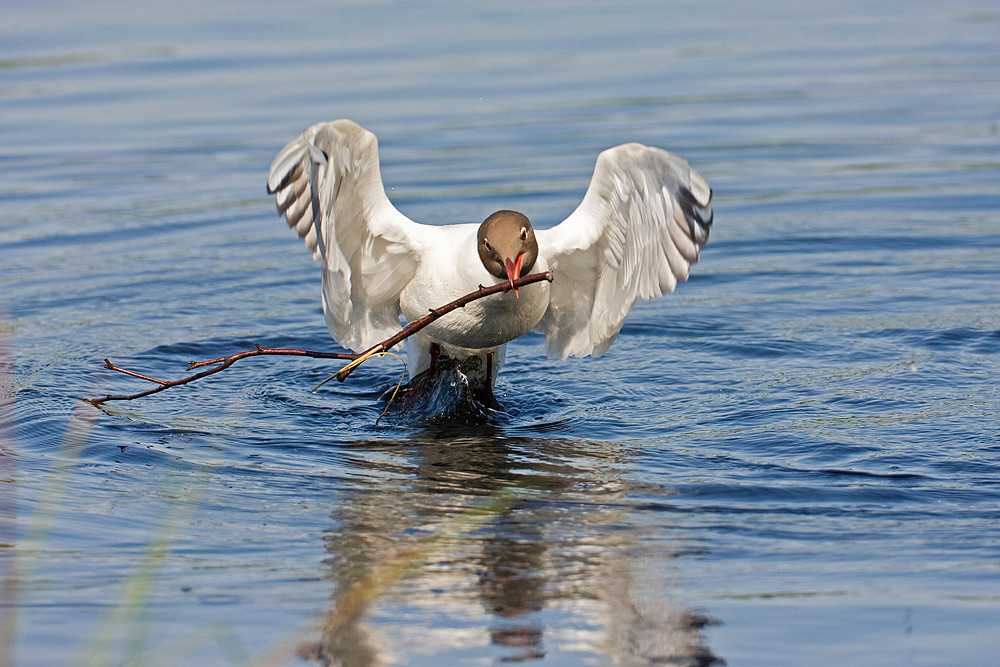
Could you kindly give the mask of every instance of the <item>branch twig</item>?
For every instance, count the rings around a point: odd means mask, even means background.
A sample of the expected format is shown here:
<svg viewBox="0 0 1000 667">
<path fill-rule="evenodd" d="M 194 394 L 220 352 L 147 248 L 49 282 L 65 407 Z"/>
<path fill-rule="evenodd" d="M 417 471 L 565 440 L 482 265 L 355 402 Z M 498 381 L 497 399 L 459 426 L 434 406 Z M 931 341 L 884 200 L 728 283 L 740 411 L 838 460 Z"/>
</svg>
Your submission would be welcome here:
<svg viewBox="0 0 1000 667">
<path fill-rule="evenodd" d="M 552 282 L 552 272 L 545 272 L 528 275 L 515 280 L 486 287 L 480 285 L 479 289 L 431 311 L 424 317 L 410 323 L 395 335 L 359 354 L 351 353 L 321 352 L 293 349 L 264 348 L 258 344 L 254 349 L 219 358 L 189 363 L 188 370 L 215 365 L 198 373 L 176 380 L 161 380 L 118 367 L 106 358 L 103 363 L 106 368 L 156 384 L 154 388 L 132 394 L 112 395 L 85 400 L 97 407 L 109 401 L 132 400 L 160 392 L 173 387 L 180 386 L 222 371 L 244 358 L 268 355 L 278 355 L 347 360 L 351 361 L 334 376 L 340 381 L 344 381 L 356 367 L 368 359 L 385 352 L 441 317 L 478 299 L 544 280 Z"/>
</svg>

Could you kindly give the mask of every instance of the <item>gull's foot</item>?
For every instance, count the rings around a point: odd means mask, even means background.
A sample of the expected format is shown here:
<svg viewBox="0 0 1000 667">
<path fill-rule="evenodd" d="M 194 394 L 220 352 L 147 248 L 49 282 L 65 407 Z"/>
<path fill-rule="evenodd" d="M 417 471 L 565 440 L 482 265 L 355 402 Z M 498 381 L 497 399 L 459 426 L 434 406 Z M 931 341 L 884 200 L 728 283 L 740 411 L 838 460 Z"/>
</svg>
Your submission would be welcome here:
<svg viewBox="0 0 1000 667">
<path fill-rule="evenodd" d="M 393 400 L 393 405 L 390 410 L 396 412 L 416 412 L 426 417 L 470 415 L 484 416 L 500 408 L 481 358 L 475 357 L 460 361 L 442 354 L 435 358 L 431 368 L 418 375 L 400 389 Z M 382 395 L 383 400 L 389 400 L 394 390 L 390 389 Z"/>
</svg>

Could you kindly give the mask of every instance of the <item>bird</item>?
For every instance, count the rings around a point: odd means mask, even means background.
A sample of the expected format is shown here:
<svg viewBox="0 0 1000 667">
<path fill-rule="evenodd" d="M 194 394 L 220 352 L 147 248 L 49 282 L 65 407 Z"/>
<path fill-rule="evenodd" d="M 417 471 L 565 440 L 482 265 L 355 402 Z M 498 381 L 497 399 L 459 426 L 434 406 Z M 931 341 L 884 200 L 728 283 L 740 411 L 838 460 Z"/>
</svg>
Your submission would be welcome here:
<svg viewBox="0 0 1000 667">
<path fill-rule="evenodd" d="M 494 212 L 482 221 L 433 226 L 412 221 L 392 205 L 383 186 L 376 135 L 348 119 L 314 124 L 280 150 L 270 166 L 266 191 L 275 197 L 277 208 L 321 265 L 323 314 L 331 335 L 338 344 L 359 354 L 400 331 L 401 316 L 412 323 L 433 309 L 485 286 L 509 283 L 532 272 L 551 272 L 553 278 L 481 298 L 438 319 L 407 340 L 407 365 L 411 380 L 432 376 L 435 366 L 451 360 L 479 401 L 494 402 L 494 388 L 509 342 L 535 329 L 545 335 L 545 352 L 552 359 L 603 355 L 614 341 L 635 301 L 667 294 L 686 278 L 708 239 L 713 219 L 711 187 L 684 159 L 665 150 L 630 142 L 601 151 L 583 201 L 562 223 L 537 231 L 526 216 L 510 209 Z"/>
</svg>

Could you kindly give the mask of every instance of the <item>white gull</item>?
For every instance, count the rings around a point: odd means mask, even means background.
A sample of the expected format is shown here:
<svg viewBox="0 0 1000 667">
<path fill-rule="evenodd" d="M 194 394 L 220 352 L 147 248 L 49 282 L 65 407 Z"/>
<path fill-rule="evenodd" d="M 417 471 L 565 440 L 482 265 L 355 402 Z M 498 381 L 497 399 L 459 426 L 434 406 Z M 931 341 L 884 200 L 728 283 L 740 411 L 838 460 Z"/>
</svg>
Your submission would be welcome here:
<svg viewBox="0 0 1000 667">
<path fill-rule="evenodd" d="M 321 264 L 323 308 L 330 334 L 339 344 L 356 352 L 366 350 L 399 331 L 401 313 L 409 322 L 484 285 L 499 284 L 533 272 L 551 271 L 555 278 L 478 300 L 439 319 L 414 336 L 407 345 L 411 379 L 431 368 L 442 355 L 457 360 L 474 390 L 490 399 L 508 342 L 535 328 L 546 336 L 545 347 L 550 359 L 603 354 L 615 339 L 636 299 L 663 295 L 685 280 L 708 237 L 713 218 L 710 186 L 682 158 L 661 149 L 628 142 L 600 153 L 592 180 L 581 204 L 566 220 L 550 229 L 534 230 L 526 217 L 513 211 L 498 211 L 483 222 L 437 226 L 412 222 L 392 205 L 383 189 L 376 136 L 349 119 L 315 124 L 280 150 L 269 171 L 268 192 L 276 195 L 277 207 Z"/>
</svg>

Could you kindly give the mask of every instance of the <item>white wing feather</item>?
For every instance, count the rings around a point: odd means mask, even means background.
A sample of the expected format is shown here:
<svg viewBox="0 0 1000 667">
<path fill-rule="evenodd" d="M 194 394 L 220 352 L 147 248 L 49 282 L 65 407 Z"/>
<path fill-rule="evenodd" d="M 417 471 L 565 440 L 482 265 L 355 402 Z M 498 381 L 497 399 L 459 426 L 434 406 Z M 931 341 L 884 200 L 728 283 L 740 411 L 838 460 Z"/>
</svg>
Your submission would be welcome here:
<svg viewBox="0 0 1000 667">
<path fill-rule="evenodd" d="M 658 296 L 673 290 L 678 281 L 686 281 L 690 265 L 698 260 L 700 248 L 707 242 L 712 218 L 711 191 L 704 179 L 679 157 L 661 149 L 630 143 L 605 150 L 598 158 L 592 181 L 580 206 L 562 223 L 549 230 L 538 230 L 535 235 L 555 277 L 550 289 L 550 306 L 537 328 L 546 334 L 546 350 L 551 359 L 572 356 L 600 356 L 613 343 L 636 299 Z"/>
<path fill-rule="evenodd" d="M 323 303 L 326 321 L 333 338 L 343 346 L 361 352 L 399 331 L 399 294 L 416 272 L 418 252 L 434 228 L 413 222 L 399 212 L 386 197 L 380 173 L 376 136 L 348 119 L 315 124 L 282 149 L 272 163 L 267 184 L 269 193 L 275 194 L 278 208 L 322 265 Z"/>
</svg>

